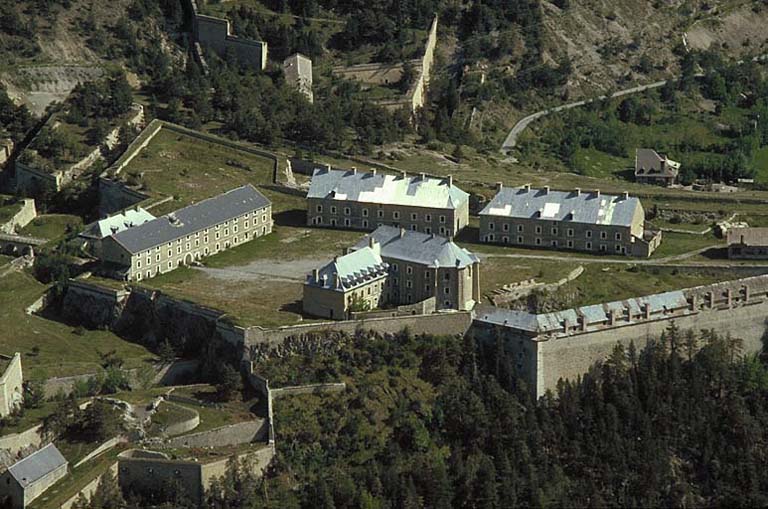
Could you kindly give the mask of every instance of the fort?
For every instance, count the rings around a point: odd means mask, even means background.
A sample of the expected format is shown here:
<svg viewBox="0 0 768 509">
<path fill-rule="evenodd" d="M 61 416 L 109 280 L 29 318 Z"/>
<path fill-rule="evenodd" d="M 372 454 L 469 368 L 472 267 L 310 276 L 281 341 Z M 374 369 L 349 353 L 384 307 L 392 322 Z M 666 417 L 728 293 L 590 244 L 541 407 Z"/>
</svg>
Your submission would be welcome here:
<svg viewBox="0 0 768 509">
<path fill-rule="evenodd" d="M 242 38 L 232 34 L 231 24 L 229 20 L 221 18 L 199 14 L 197 0 L 186 0 L 191 10 L 193 22 L 193 33 L 195 41 L 206 47 L 210 48 L 224 58 L 228 52 L 232 52 L 239 61 L 259 70 L 263 70 L 266 66 L 267 60 L 268 46 L 266 42 Z"/>
</svg>

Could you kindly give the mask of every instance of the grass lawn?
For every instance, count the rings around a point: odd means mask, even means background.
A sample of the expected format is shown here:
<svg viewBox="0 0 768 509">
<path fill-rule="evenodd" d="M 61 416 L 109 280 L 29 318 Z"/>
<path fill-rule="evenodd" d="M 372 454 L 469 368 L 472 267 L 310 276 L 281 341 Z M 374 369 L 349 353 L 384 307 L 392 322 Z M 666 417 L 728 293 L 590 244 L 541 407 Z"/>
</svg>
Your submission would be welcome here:
<svg viewBox="0 0 768 509">
<path fill-rule="evenodd" d="M 269 159 L 201 140 L 163 128 L 150 142 L 121 172 L 122 178 L 128 178 L 132 174 L 143 174 L 147 192 L 153 195 L 162 197 L 173 196 L 175 199 L 152 210 L 153 215 L 160 215 L 248 183 L 258 186 L 264 186 L 272 184 L 273 162 Z"/>
<path fill-rule="evenodd" d="M 757 150 L 754 154 L 751 162 L 756 171 L 755 178 L 757 182 L 765 183 L 768 182 L 768 146 Z"/>
<path fill-rule="evenodd" d="M 47 288 L 25 273 L 12 273 L 0 279 L 0 353 L 10 354 L 21 351 L 25 378 L 41 380 L 52 377 L 97 372 L 100 368 L 99 352 L 115 350 L 117 355 L 124 359 L 128 369 L 145 365 L 155 357 L 142 346 L 125 341 L 109 331 L 95 330 L 86 332 L 81 336 L 73 333 L 73 328 L 62 323 L 45 319 L 41 317 L 27 315 L 24 310 L 44 293 Z M 33 353 L 33 347 L 39 347 L 39 352 Z"/>
<path fill-rule="evenodd" d="M 712 232 L 702 235 L 696 235 L 671 232 L 664 232 L 662 235 L 662 242 L 658 248 L 651 257 L 651 259 L 657 259 L 686 253 L 710 246 L 725 246 L 724 240 L 716 238 Z"/>
<path fill-rule="evenodd" d="M 47 401 L 38 408 L 25 408 L 23 416 L 17 422 L 12 425 L 4 426 L 0 427 L 0 435 L 5 435 L 24 431 L 42 422 L 42 420 L 53 412 L 59 402 Z"/>
<path fill-rule="evenodd" d="M 10 200 L 12 198 L 4 195 L 0 195 L 0 225 L 7 223 L 14 215 L 20 211 L 23 205 L 23 202 L 11 203 L 5 204 L 6 200 Z"/>
<path fill-rule="evenodd" d="M 79 216 L 63 214 L 49 214 L 39 216 L 26 226 L 20 233 L 27 236 L 45 239 L 48 239 L 51 243 L 59 240 L 65 236 L 69 230 L 77 229 L 83 224 L 83 220 Z"/>
<path fill-rule="evenodd" d="M 541 283 L 551 283 L 567 276 L 570 272 L 578 267 L 578 263 L 567 263 L 560 261 L 552 261 L 529 259 L 521 259 L 497 257 L 482 259 L 480 271 L 481 291 L 482 295 L 488 295 L 495 290 L 500 288 L 506 284 L 517 282 L 532 278 Z"/>
<path fill-rule="evenodd" d="M 706 269 L 696 270 L 637 266 L 631 267 L 602 265 L 585 265 L 585 270 L 579 278 L 567 284 L 561 289 L 565 292 L 575 290 L 577 298 L 570 304 L 574 307 L 613 301 L 691 287 L 740 277 L 737 273 L 718 269 Z"/>
<path fill-rule="evenodd" d="M 256 398 L 244 400 L 237 397 L 231 401 L 221 403 L 216 394 L 216 388 L 212 386 L 195 386 L 175 389 L 174 394 L 216 404 L 216 407 L 173 402 L 179 406 L 196 410 L 200 416 L 200 425 L 189 433 L 197 433 L 239 422 L 243 422 L 255 419 L 259 402 Z"/>
<path fill-rule="evenodd" d="M 162 433 L 168 426 L 192 419 L 196 413 L 189 408 L 174 403 L 162 402 L 155 413 L 151 416 L 151 426 L 149 430 L 150 434 L 156 436 Z"/>
<path fill-rule="evenodd" d="M 157 289 L 175 297 L 185 299 L 226 312 L 235 321 L 243 325 L 259 325 L 265 327 L 293 324 L 303 319 L 301 313 L 302 283 L 306 272 L 342 253 L 343 249 L 357 242 L 364 234 L 360 232 L 290 226 L 277 226 L 271 234 L 203 260 L 205 266 L 216 270 L 215 275 L 196 268 L 180 268 L 155 278 L 142 281 L 141 286 Z M 299 263 L 297 267 L 287 267 L 283 264 L 291 261 Z M 274 274 L 272 269 L 276 264 L 283 271 L 279 274 Z"/>
</svg>

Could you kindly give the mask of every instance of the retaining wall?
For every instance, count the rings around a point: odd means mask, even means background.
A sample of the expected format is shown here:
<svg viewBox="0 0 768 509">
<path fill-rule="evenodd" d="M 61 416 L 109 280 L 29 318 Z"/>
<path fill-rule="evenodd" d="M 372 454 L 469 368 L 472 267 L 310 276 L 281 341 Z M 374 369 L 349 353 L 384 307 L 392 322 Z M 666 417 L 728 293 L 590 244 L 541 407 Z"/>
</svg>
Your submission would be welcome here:
<svg viewBox="0 0 768 509">
<path fill-rule="evenodd" d="M 42 438 L 40 434 L 42 427 L 41 423 L 22 432 L 0 436 L 0 450 L 8 451 L 8 454 L 14 457 L 26 449 L 33 448 L 38 448 L 42 443 Z"/>
<path fill-rule="evenodd" d="M 250 443 L 263 438 L 266 432 L 264 419 L 255 419 L 253 420 L 229 425 L 203 432 L 191 434 L 173 438 L 166 441 L 164 445 L 171 448 L 182 447 L 196 448 L 215 447 L 220 447 Z"/>
<path fill-rule="evenodd" d="M 193 409 L 185 407 L 180 407 L 170 402 L 164 401 L 166 402 L 161 402 L 161 405 L 170 405 L 178 408 L 182 408 L 190 414 L 189 418 L 179 422 L 173 423 L 167 426 L 164 431 L 166 436 L 175 436 L 190 432 L 199 426 L 200 422 L 200 417 L 198 412 Z"/>
<path fill-rule="evenodd" d="M 113 475 L 117 475 L 118 469 L 118 463 L 114 462 L 104 472 L 85 485 L 81 490 L 76 493 L 61 505 L 61 509 L 71 509 L 81 494 L 89 500 L 95 492 L 104 474 L 109 470 Z"/>
<path fill-rule="evenodd" d="M 0 225 L 0 232 L 11 234 L 15 233 L 16 229 L 20 229 L 24 227 L 37 217 L 37 214 L 34 199 L 26 198 L 23 201 L 22 207 L 9 221 L 2 225 Z"/>
<path fill-rule="evenodd" d="M 292 395 L 329 393 L 342 392 L 346 389 L 346 384 L 342 382 L 340 383 L 312 384 L 307 385 L 286 387 L 271 389 L 271 395 L 274 400 L 280 397 Z"/>
</svg>

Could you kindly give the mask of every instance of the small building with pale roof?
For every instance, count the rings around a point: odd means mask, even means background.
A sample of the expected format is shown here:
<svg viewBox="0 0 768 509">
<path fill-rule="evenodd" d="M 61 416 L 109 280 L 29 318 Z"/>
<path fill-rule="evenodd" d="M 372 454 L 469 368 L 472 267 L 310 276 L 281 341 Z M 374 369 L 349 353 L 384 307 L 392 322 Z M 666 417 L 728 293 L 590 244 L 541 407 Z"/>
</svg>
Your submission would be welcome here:
<svg viewBox="0 0 768 509">
<path fill-rule="evenodd" d="M 284 59 L 283 67 L 284 74 L 287 84 L 301 93 L 306 96 L 309 102 L 313 103 L 313 93 L 312 60 L 300 53 L 296 53 Z"/>
<path fill-rule="evenodd" d="M 729 259 L 768 259 L 768 228 L 764 227 L 743 227 L 739 228 L 731 228 L 727 232 L 728 255 Z"/>
<path fill-rule="evenodd" d="M 635 179 L 638 183 L 668 186 L 675 183 L 679 173 L 680 163 L 672 160 L 662 155 L 651 149 L 639 148 L 636 150 L 635 173 L 634 171 Z"/>
</svg>

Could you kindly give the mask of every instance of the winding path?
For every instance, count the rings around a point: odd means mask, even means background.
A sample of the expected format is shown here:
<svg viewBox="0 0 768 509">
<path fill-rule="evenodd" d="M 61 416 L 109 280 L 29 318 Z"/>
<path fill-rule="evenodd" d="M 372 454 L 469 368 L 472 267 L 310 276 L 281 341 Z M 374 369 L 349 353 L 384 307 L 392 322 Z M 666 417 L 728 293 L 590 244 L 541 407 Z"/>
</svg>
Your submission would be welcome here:
<svg viewBox="0 0 768 509">
<path fill-rule="evenodd" d="M 519 136 L 528 126 L 533 121 L 543 116 L 585 105 L 596 100 L 603 100 L 608 97 L 604 95 L 595 98 L 582 100 L 551 108 L 539 111 L 524 117 L 515 124 L 502 144 L 500 151 L 506 155 L 515 147 Z M 664 86 L 668 80 L 663 80 L 648 84 L 633 87 L 615 92 L 610 97 L 614 98 Z"/>
</svg>

